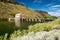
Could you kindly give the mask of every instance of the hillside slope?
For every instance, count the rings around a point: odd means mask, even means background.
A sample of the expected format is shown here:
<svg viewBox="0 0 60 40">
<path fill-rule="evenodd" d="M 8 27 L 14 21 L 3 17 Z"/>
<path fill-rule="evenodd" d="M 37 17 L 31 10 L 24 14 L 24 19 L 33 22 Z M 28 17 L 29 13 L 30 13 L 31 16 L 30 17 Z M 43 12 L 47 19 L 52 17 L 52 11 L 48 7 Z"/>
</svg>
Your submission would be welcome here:
<svg viewBox="0 0 60 40">
<path fill-rule="evenodd" d="M 45 18 L 43 17 L 48 15 L 51 16 L 46 12 L 42 11 L 42 13 L 40 12 L 38 12 L 29 8 L 27 8 L 27 7 L 20 4 L 19 6 L 19 4 L 7 3 L 0 2 L 0 18 L 5 18 L 14 17 L 15 14 L 20 13 L 25 14 L 23 15 L 27 18 Z M 42 14 L 43 13 L 45 14 Z"/>
</svg>

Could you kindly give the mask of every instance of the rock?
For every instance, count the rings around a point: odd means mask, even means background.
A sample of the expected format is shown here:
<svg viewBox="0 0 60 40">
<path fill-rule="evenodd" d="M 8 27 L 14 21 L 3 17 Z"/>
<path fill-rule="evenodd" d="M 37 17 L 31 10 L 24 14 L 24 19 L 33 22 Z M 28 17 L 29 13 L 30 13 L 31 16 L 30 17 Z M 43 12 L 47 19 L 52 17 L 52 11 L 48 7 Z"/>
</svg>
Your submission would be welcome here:
<svg viewBox="0 0 60 40">
<path fill-rule="evenodd" d="M 52 29 L 60 29 L 60 25 L 58 24 L 54 26 L 53 25 Z"/>
</svg>

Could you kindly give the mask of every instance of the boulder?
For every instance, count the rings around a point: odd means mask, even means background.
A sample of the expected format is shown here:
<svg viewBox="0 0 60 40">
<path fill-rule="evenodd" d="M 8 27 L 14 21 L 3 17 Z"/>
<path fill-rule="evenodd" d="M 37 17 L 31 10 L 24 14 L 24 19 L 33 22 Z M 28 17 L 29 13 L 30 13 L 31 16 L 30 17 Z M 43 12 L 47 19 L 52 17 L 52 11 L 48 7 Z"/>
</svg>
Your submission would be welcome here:
<svg viewBox="0 0 60 40">
<path fill-rule="evenodd" d="M 52 25 L 52 29 L 60 29 L 60 25 L 58 24 L 53 26 Z"/>
</svg>

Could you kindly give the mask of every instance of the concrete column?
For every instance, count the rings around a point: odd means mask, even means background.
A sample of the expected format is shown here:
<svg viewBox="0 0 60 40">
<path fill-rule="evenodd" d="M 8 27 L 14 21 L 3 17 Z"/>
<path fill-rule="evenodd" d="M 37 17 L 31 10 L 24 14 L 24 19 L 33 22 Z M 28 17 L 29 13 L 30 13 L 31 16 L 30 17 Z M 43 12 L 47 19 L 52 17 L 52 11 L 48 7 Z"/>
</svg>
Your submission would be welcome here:
<svg viewBox="0 0 60 40">
<path fill-rule="evenodd" d="M 28 19 L 25 20 L 28 21 Z"/>
<path fill-rule="evenodd" d="M 37 22 L 37 19 L 35 19 L 35 22 Z"/>
<path fill-rule="evenodd" d="M 35 19 L 32 19 L 32 23 L 34 20 Z"/>
<path fill-rule="evenodd" d="M 39 20 L 40 23 L 41 21 L 41 19 L 37 19 Z"/>
<path fill-rule="evenodd" d="M 31 19 L 28 20 L 31 21 Z"/>
<path fill-rule="evenodd" d="M 20 27 L 20 19 L 22 18 L 22 14 L 20 13 L 18 14 L 16 14 L 15 17 L 15 23 L 16 27 Z"/>
<path fill-rule="evenodd" d="M 24 17 L 21 18 L 23 22 L 25 19 Z"/>
</svg>

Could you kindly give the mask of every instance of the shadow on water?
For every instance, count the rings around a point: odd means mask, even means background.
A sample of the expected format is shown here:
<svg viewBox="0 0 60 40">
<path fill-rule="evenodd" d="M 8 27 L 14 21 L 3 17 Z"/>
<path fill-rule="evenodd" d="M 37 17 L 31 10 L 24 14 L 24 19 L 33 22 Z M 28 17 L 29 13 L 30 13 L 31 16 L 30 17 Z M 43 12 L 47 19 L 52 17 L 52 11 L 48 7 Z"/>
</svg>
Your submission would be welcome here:
<svg viewBox="0 0 60 40">
<path fill-rule="evenodd" d="M 37 23 L 40 23 L 38 22 L 32 21 L 34 22 L 30 21 L 22 21 L 20 22 L 21 30 L 25 29 L 26 30 L 27 30 L 29 25 L 33 25 Z"/>
<path fill-rule="evenodd" d="M 10 34 L 17 30 L 20 30 L 18 29 L 23 30 L 23 29 L 27 30 L 29 25 L 33 25 L 37 23 L 38 22 L 33 22 L 29 21 L 31 22 L 24 21 L 22 22 L 21 20 L 20 26 L 21 24 L 20 28 L 16 27 L 14 22 L 2 21 L 0 21 L 0 37 L 2 35 L 6 35 L 4 34 L 8 33 L 8 38 L 10 35 Z"/>
<path fill-rule="evenodd" d="M 4 34 L 7 33 L 10 35 L 15 29 L 14 23 L 4 22 L 0 22 L 0 36 L 2 35 L 6 35 Z"/>
</svg>

